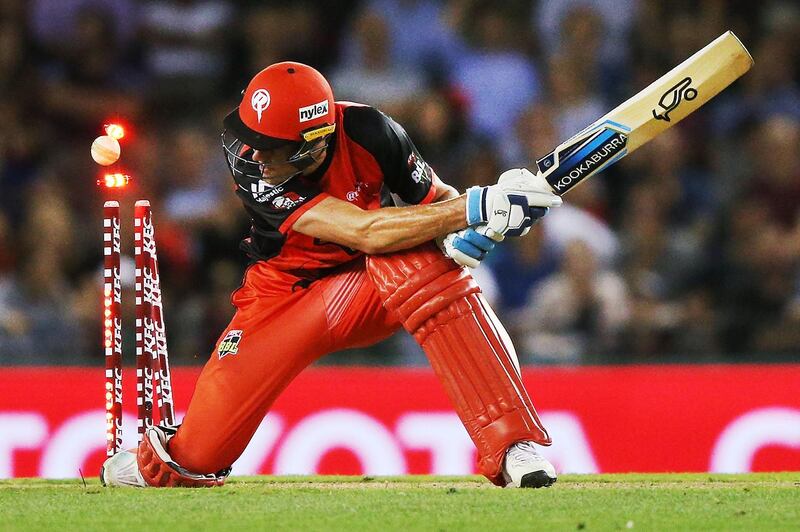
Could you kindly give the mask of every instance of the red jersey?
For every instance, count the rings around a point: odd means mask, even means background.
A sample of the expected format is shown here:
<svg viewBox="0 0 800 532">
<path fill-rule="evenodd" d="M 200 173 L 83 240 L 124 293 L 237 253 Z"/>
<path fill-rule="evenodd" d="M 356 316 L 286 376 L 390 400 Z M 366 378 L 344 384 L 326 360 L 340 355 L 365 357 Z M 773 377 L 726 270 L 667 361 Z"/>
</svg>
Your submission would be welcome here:
<svg viewBox="0 0 800 532">
<path fill-rule="evenodd" d="M 429 203 L 435 195 L 432 170 L 423 159 L 402 126 L 375 108 L 347 102 L 335 102 L 337 129 L 329 144 L 325 160 L 312 174 L 295 176 L 283 184 L 272 186 L 263 181 L 242 177 L 235 178 L 237 192 L 252 220 L 251 235 L 242 242 L 242 247 L 254 261 L 264 261 L 275 274 L 274 279 L 302 287 L 325 275 L 327 270 L 354 259 L 363 253 L 341 245 L 316 239 L 293 230 L 293 224 L 302 214 L 325 198 L 331 196 L 351 203 L 363 209 L 375 209 L 389 205 Z M 245 159 L 252 155 L 251 149 L 241 154 Z"/>
</svg>

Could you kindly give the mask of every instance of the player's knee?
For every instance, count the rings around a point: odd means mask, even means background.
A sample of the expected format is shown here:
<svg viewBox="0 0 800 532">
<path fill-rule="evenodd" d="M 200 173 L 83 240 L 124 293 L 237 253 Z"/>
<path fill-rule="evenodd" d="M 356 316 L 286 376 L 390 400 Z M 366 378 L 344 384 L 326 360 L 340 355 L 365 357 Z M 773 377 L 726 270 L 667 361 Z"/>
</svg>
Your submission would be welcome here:
<svg viewBox="0 0 800 532">
<path fill-rule="evenodd" d="M 370 276 L 386 307 L 397 314 L 407 331 L 416 336 L 418 341 L 422 342 L 429 332 L 430 327 L 426 327 L 426 322 L 432 318 L 445 319 L 453 312 L 459 315 L 458 308 L 448 308 L 454 303 L 461 301 L 470 294 L 481 291 L 466 269 L 460 267 L 443 255 L 432 245 L 425 245 L 407 251 L 372 257 L 368 257 L 367 268 Z M 438 323 L 428 323 L 435 327 Z M 442 313 L 446 309 L 452 311 Z"/>
</svg>

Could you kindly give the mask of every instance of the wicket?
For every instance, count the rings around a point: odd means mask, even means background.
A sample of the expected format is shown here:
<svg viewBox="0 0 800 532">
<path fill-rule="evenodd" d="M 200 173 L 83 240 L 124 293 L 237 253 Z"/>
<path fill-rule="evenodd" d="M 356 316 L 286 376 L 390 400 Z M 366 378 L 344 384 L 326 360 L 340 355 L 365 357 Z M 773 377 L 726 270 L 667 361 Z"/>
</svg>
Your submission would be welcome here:
<svg viewBox="0 0 800 532">
<path fill-rule="evenodd" d="M 141 440 L 147 428 L 153 425 L 154 389 L 161 422 L 174 424 L 174 409 L 157 258 L 154 228 L 149 200 L 138 200 L 135 205 L 134 221 L 135 291 L 136 316 L 135 321 L 135 341 L 136 355 L 138 435 Z M 115 201 L 107 201 L 104 205 L 104 320 L 107 456 L 112 456 L 122 449 L 122 322 L 120 310 L 121 298 L 120 253 L 120 226 L 119 203 Z"/>
</svg>

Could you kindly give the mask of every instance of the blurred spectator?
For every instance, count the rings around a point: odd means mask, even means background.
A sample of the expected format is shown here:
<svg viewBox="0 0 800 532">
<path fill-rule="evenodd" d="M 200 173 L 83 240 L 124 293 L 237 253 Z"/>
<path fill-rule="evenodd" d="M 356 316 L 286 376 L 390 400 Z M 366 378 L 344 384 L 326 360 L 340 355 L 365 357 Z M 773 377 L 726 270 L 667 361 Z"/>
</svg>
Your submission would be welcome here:
<svg viewBox="0 0 800 532">
<path fill-rule="evenodd" d="M 507 246 L 498 247 L 495 254 L 488 258 L 486 264 L 492 271 L 499 293 L 499 303 L 498 308 L 503 312 L 509 312 L 520 308 L 528 303 L 528 294 L 532 292 L 542 280 L 554 272 L 558 263 L 556 255 L 545 245 L 543 232 L 541 227 L 534 227 L 525 238 L 520 238 L 507 241 Z"/>
<path fill-rule="evenodd" d="M 619 250 L 619 244 L 618 237 L 605 222 L 584 209 L 568 204 L 558 208 L 542 220 L 542 224 L 546 243 L 559 255 L 563 254 L 567 246 L 574 240 L 579 240 L 589 246 L 600 262 L 605 265 L 611 264 L 616 258 Z M 588 183 L 580 187 L 589 188 Z"/>
<path fill-rule="evenodd" d="M 791 353 L 800 348 L 800 340 L 795 333 L 797 318 L 791 299 L 800 269 L 800 165 L 797 147 L 800 142 L 800 122 L 785 116 L 777 116 L 765 120 L 758 129 L 753 147 L 754 175 L 751 184 L 730 208 L 720 227 L 723 236 L 722 261 L 716 264 L 720 277 L 718 292 L 721 305 L 724 310 L 723 338 L 725 351 L 739 356 L 757 353 Z"/>
<path fill-rule="evenodd" d="M 7 363 L 32 363 L 47 360 L 52 362 L 63 356 L 76 356 L 85 351 L 86 344 L 80 333 L 79 324 L 70 309 L 71 291 L 68 275 L 73 266 L 72 237 L 74 233 L 73 214 L 60 200 L 54 188 L 42 184 L 33 189 L 28 211 L 21 230 L 22 237 L 17 244 L 21 250 L 19 267 L 13 274 L 3 276 L 0 291 L 0 313 L 3 317 L 0 326 L 0 357 Z"/>
<path fill-rule="evenodd" d="M 39 85 L 35 67 L 38 57 L 25 22 L 26 18 L 24 3 L 16 0 L 4 0 L 0 5 L 0 122 L 3 126 L 0 130 L 0 208 L 5 214 L 5 222 L 16 228 L 24 214 L 26 188 L 42 161 L 44 143 L 52 129 L 40 114 Z"/>
<path fill-rule="evenodd" d="M 663 192 L 654 181 L 645 181 L 634 188 L 624 215 L 622 231 L 622 268 L 630 283 L 639 291 L 653 294 L 659 298 L 668 298 L 679 292 L 686 284 L 692 273 L 693 269 L 700 266 L 695 247 L 685 245 L 679 232 L 669 230 L 667 205 L 661 201 Z"/>
<path fill-rule="evenodd" d="M 698 286 L 686 293 L 681 302 L 681 312 L 678 318 L 679 322 L 676 326 L 676 333 L 671 344 L 671 358 L 694 363 L 715 361 L 721 354 L 721 346 L 719 338 L 719 316 L 714 307 L 713 295 L 710 289 L 704 286 Z M 625 354 L 630 355 L 630 350 Z"/>
<path fill-rule="evenodd" d="M 621 335 L 628 321 L 630 312 L 627 292 L 623 279 L 610 270 L 599 266 L 590 247 L 581 241 L 574 241 L 567 246 L 561 267 L 557 272 L 542 281 L 534 291 L 528 294 L 528 302 L 525 308 L 512 315 L 513 329 L 520 343 L 519 348 L 524 360 L 531 362 L 562 363 L 576 363 L 595 360 L 618 352 Z"/>
<path fill-rule="evenodd" d="M 482 186 L 489 182 L 496 181 L 498 177 L 505 169 L 500 160 L 498 154 L 487 145 L 483 139 L 477 139 L 475 149 L 469 150 L 461 160 L 458 169 L 458 178 L 452 184 L 459 190 L 463 191 L 472 186 Z"/>
<path fill-rule="evenodd" d="M 394 36 L 390 33 L 384 15 L 370 10 L 361 13 L 354 23 L 354 38 L 362 48 L 361 60 L 333 71 L 330 82 L 338 100 L 347 100 L 374 106 L 403 123 L 410 113 L 409 104 L 417 101 L 421 93 L 425 91 L 427 85 L 422 72 L 418 69 L 395 63 L 390 54 L 391 42 Z"/>
<path fill-rule="evenodd" d="M 5 277 L 11 274 L 16 264 L 17 259 L 15 253 L 15 246 L 11 234 L 11 228 L 5 216 L 0 211 L 0 277 Z"/>
<path fill-rule="evenodd" d="M 86 7 L 75 20 L 71 30 L 70 39 L 61 44 L 59 51 L 43 70 L 44 84 L 41 93 L 41 102 L 47 112 L 65 133 L 92 138 L 99 132 L 99 126 L 112 115 L 135 118 L 140 110 L 141 101 L 135 91 L 138 87 L 138 76 L 125 64 L 121 45 L 114 39 L 112 19 L 103 7 Z"/>
<path fill-rule="evenodd" d="M 111 25 L 109 35 L 113 37 L 109 44 L 115 47 L 128 45 L 139 31 L 137 2 L 133 0 L 20 0 L 19 4 L 28 3 L 30 14 L 30 26 L 36 42 L 49 53 L 58 56 L 63 46 L 68 45 L 76 27 L 86 13 L 102 11 L 108 15 Z"/>
<path fill-rule="evenodd" d="M 628 58 L 628 37 L 642 3 L 634 0 L 549 0 L 536 3 L 536 7 L 532 12 L 533 28 L 547 55 L 552 55 L 562 46 L 568 43 L 577 50 L 582 50 L 584 54 L 594 56 L 596 61 L 613 64 L 625 63 Z M 599 32 L 600 27 L 605 31 Z"/>
<path fill-rule="evenodd" d="M 0 360 L 7 364 L 54 363 L 61 362 L 63 357 L 78 357 L 87 352 L 85 339 L 80 335 L 81 330 L 70 308 L 70 288 L 60 268 L 62 264 L 50 249 L 42 248 L 28 255 L 15 277 L 2 281 L 0 291 L 0 314 L 2 318 L 0 325 Z"/>
<path fill-rule="evenodd" d="M 680 183 L 675 175 L 671 180 L 640 176 L 644 180 L 633 187 L 622 220 L 622 243 L 621 270 L 629 287 L 633 311 L 624 351 L 632 355 L 634 360 L 644 361 L 678 353 L 678 345 L 686 339 L 686 313 L 698 315 L 707 309 L 703 306 L 709 295 L 701 290 L 689 291 L 705 273 L 706 230 L 693 232 L 691 225 L 683 226 L 681 218 L 670 218 L 671 214 L 686 210 L 695 215 L 700 215 L 688 209 L 690 202 L 686 200 L 680 201 Z M 703 324 L 711 328 L 704 329 L 701 324 L 694 324 L 692 352 L 699 353 L 705 344 L 706 355 L 716 350 L 714 323 L 716 317 L 709 311 Z"/>
<path fill-rule="evenodd" d="M 558 130 L 558 138 L 565 140 L 583 129 L 608 112 L 608 107 L 598 95 L 591 92 L 589 83 L 590 75 L 586 70 L 585 65 L 579 57 L 565 55 L 553 57 L 548 72 L 548 89 L 549 97 L 556 111 L 554 119 Z"/>
<path fill-rule="evenodd" d="M 464 179 L 461 173 L 461 166 L 464 160 L 470 157 L 470 153 L 480 149 L 480 144 L 464 129 L 465 117 L 459 101 L 454 95 L 435 91 L 430 91 L 416 97 L 416 106 L 405 124 L 413 141 L 424 158 L 444 181 L 463 191 Z"/>
<path fill-rule="evenodd" d="M 785 116 L 773 116 L 765 121 L 759 128 L 755 140 L 753 157 L 755 164 L 752 184 L 748 188 L 747 193 L 764 202 L 775 222 L 787 230 L 796 227 L 800 222 L 800 118 L 796 119 Z"/>
<path fill-rule="evenodd" d="M 718 265 L 717 289 L 720 309 L 722 313 L 722 339 L 725 352 L 739 358 L 767 352 L 779 353 L 786 351 L 795 352 L 799 347 L 789 325 L 793 319 L 791 299 L 797 277 L 798 257 L 796 244 L 787 246 L 786 233 L 775 221 L 764 203 L 752 198 L 744 197 L 732 207 L 724 223 L 727 234 L 722 260 Z"/>
<path fill-rule="evenodd" d="M 185 113 L 209 104 L 219 97 L 218 90 L 228 69 L 228 46 L 232 32 L 234 12 L 231 2 L 224 0 L 150 0 L 142 6 L 142 33 L 144 41 L 144 64 L 154 86 L 150 94 L 153 100 L 152 104 L 157 111 L 169 113 Z"/>
<path fill-rule="evenodd" d="M 205 218 L 214 208 L 223 192 L 227 192 L 227 172 L 216 146 L 218 139 L 213 135 L 207 133 L 195 125 L 181 124 L 171 129 L 166 139 L 161 161 L 160 180 L 161 193 L 164 197 L 162 206 L 169 219 L 181 223 L 190 223 Z"/>
<path fill-rule="evenodd" d="M 336 29 L 327 27 L 338 17 L 335 7 L 347 2 L 338 2 L 329 4 L 304 0 L 289 2 L 251 2 L 252 6 L 241 13 L 233 32 L 241 31 L 241 50 L 237 50 L 236 55 L 241 55 L 244 60 L 239 69 L 237 90 L 242 90 L 250 78 L 257 72 L 276 62 L 288 60 L 303 62 L 321 68 L 323 63 L 336 48 L 333 43 L 325 42 Z"/>
<path fill-rule="evenodd" d="M 469 49 L 457 59 L 452 72 L 452 82 L 465 96 L 468 106 L 469 125 L 474 132 L 491 140 L 498 146 L 513 139 L 513 126 L 524 109 L 540 96 L 540 75 L 532 62 L 522 51 L 527 43 L 519 26 L 519 11 L 512 5 L 481 1 L 476 3 L 466 19 L 468 23 Z"/>
<path fill-rule="evenodd" d="M 501 147 L 504 159 L 511 166 L 532 166 L 533 162 L 546 155 L 558 145 L 564 139 L 560 139 L 555 119 L 556 110 L 546 102 L 541 102 L 529 106 L 523 111 L 515 124 L 513 140 Z"/>
<path fill-rule="evenodd" d="M 434 0 L 371 0 L 366 5 L 364 12 L 379 13 L 387 26 L 388 33 L 391 37 L 387 51 L 393 64 L 433 79 L 445 77 L 450 67 L 463 51 L 464 43 L 459 33 L 468 3 L 460 0 L 446 2 Z M 342 53 L 342 63 L 345 68 L 365 62 L 365 55 L 369 53 L 369 44 L 355 35 L 347 35 Z"/>
<path fill-rule="evenodd" d="M 717 106 L 712 126 L 717 135 L 731 135 L 743 127 L 750 125 L 754 120 L 775 115 L 784 115 L 800 121 L 800 88 L 797 84 L 798 71 L 796 66 L 800 60 L 800 55 L 797 50 L 796 36 L 782 32 L 775 34 L 771 34 L 751 48 L 756 66 L 740 81 L 743 91 L 740 95 L 735 92 L 723 93 Z M 800 33 L 800 17 L 798 17 L 795 33 Z"/>
</svg>

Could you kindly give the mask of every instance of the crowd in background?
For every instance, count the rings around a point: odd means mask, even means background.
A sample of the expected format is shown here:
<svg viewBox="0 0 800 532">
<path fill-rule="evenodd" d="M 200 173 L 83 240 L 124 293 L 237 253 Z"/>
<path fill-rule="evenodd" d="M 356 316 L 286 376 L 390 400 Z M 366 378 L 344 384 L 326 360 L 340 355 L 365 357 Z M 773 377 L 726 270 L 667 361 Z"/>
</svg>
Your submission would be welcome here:
<svg viewBox="0 0 800 532">
<path fill-rule="evenodd" d="M 132 213 L 134 200 L 147 197 L 153 205 L 172 363 L 203 362 L 232 315 L 229 293 L 239 285 L 247 259 L 237 246 L 250 224 L 232 190 L 219 141 L 222 116 L 235 106 L 250 76 L 272 62 L 291 59 L 314 65 L 330 79 L 336 98 L 375 105 L 398 120 L 442 179 L 462 191 L 474 184 L 492 184 L 505 168 L 528 165 L 730 28 L 750 49 L 757 65 L 729 90 L 625 160 L 572 191 L 526 238 L 508 239 L 474 273 L 513 337 L 523 363 L 690 362 L 800 359 L 800 7 L 793 1 L 477 0 L 251 1 L 213 0 L 0 0 L 0 364 L 51 363 L 101 364 L 101 206 L 107 198 L 122 201 L 127 354 L 132 353 Z M 94 184 L 103 170 L 90 159 L 89 147 L 106 122 L 121 119 L 128 127 L 119 168 L 134 178 L 124 191 L 107 191 Z M 415 364 L 424 360 L 407 337 L 399 336 L 372 349 L 331 356 L 333 362 Z"/>
</svg>

